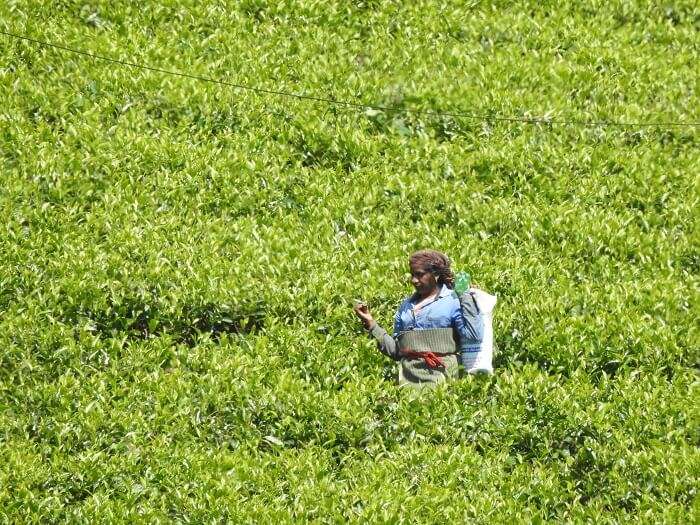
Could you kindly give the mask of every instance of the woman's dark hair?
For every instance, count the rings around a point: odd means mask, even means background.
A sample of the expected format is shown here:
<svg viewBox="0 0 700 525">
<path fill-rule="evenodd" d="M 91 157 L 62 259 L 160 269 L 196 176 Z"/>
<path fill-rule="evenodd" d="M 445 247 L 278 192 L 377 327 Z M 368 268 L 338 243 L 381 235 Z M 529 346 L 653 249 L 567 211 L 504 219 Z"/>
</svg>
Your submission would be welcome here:
<svg viewBox="0 0 700 525">
<path fill-rule="evenodd" d="M 450 289 L 454 289 L 454 275 L 450 267 L 451 262 L 447 256 L 435 250 L 421 250 L 412 254 L 409 259 L 409 264 L 415 264 L 436 275 L 438 284 L 445 285 Z"/>
</svg>

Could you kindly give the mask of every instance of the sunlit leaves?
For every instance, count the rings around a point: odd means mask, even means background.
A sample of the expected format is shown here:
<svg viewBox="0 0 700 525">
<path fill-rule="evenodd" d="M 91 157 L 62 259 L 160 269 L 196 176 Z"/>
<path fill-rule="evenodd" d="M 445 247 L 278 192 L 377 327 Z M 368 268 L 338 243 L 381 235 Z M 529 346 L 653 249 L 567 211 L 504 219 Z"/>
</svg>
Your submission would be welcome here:
<svg viewBox="0 0 700 525">
<path fill-rule="evenodd" d="M 698 239 L 698 129 L 678 127 L 559 126 L 557 119 L 697 122 L 697 7 L 691 2 L 565 2 L 560 5 L 498 3 L 254 1 L 231 4 L 187 1 L 147 7 L 131 2 L 7 2 L 0 8 L 2 28 L 117 58 L 242 84 L 404 109 L 463 111 L 485 119 L 327 105 L 251 92 L 96 61 L 1 37 L 0 210 L 5 229 L 0 241 L 0 516 L 7 521 L 324 521 L 328 522 L 601 521 L 692 522 L 697 509 L 697 345 Z M 467 378 L 424 396 L 393 387 L 394 364 L 378 354 L 349 311 L 354 297 L 363 298 L 387 328 L 399 300 L 407 293 L 406 258 L 412 250 L 428 246 L 442 250 L 500 300 L 495 319 L 497 372 L 492 378 Z M 528 125 L 499 122 L 503 114 L 546 120 Z"/>
</svg>

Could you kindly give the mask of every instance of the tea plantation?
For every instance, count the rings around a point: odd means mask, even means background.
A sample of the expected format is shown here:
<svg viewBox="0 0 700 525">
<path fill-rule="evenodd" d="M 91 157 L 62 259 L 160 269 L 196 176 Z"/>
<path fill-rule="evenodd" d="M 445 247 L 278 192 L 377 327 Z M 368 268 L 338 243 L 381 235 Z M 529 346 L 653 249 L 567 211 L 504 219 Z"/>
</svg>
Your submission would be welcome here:
<svg viewBox="0 0 700 525">
<path fill-rule="evenodd" d="M 360 1 L 272 0 L 155 2 L 6 0 L 0 4 L 0 405 L 0 523 L 288 523 L 597 522 L 691 523 L 700 520 L 700 396 L 698 391 L 700 266 L 700 94 L 700 8 L 695 1 Z M 497 295 L 495 375 L 485 378 L 469 377 L 420 395 L 393 385 L 394 364 L 378 353 L 351 311 L 353 297 L 364 299 L 387 329 L 400 300 L 410 293 L 406 262 L 411 251 L 428 247 L 445 252 L 483 288 Z M 11 33 L 109 58 L 265 90 L 255 91 L 119 64 L 6 35 Z M 362 107 L 280 96 L 273 90 L 350 102 Z"/>
</svg>

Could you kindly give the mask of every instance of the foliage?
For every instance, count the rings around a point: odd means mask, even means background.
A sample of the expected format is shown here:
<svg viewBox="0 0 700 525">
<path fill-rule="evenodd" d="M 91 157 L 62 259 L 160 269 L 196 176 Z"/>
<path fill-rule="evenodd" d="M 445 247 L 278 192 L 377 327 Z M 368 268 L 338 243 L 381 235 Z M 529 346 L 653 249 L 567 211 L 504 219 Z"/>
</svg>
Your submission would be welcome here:
<svg viewBox="0 0 700 525">
<path fill-rule="evenodd" d="M 602 521 L 691 522 L 698 520 L 698 303 L 700 260 L 697 224 L 700 152 L 697 127 L 591 126 L 499 122 L 500 115 L 583 121 L 700 122 L 697 83 L 699 9 L 695 2 L 459 2 L 316 2 L 309 0 L 253 0 L 231 4 L 189 1 L 160 3 L 8 0 L 0 5 L 0 29 L 127 60 L 258 87 L 403 108 L 462 111 L 489 119 L 333 107 L 119 66 L 0 35 L 0 211 L 5 227 L 0 243 L 0 513 L 3 522 L 101 521 L 272 522 Z M 442 250 L 500 300 L 495 319 L 497 373 L 492 378 L 466 378 L 424 396 L 398 390 L 391 381 L 393 369 L 362 333 L 351 312 L 352 297 L 363 297 L 386 326 L 406 287 L 407 254 L 423 246 Z"/>
</svg>

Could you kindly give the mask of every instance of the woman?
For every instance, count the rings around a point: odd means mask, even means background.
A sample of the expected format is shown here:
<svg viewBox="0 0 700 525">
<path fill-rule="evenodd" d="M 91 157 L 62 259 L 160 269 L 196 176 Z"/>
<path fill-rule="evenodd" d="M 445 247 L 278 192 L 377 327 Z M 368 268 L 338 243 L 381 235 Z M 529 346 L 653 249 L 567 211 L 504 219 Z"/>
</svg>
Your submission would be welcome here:
<svg viewBox="0 0 700 525">
<path fill-rule="evenodd" d="M 355 305 L 355 312 L 366 328 L 377 341 L 381 352 L 399 362 L 399 384 L 417 386 L 433 385 L 458 376 L 458 366 L 457 353 L 472 352 L 479 347 L 483 334 L 483 323 L 474 299 L 470 293 L 465 293 L 459 300 L 453 291 L 454 279 L 449 260 L 444 254 L 431 250 L 420 250 L 409 257 L 411 281 L 416 293 L 403 301 L 395 315 L 393 336 L 388 335 L 375 321 L 365 304 Z"/>
</svg>

